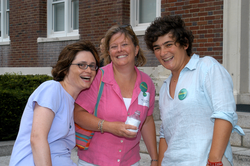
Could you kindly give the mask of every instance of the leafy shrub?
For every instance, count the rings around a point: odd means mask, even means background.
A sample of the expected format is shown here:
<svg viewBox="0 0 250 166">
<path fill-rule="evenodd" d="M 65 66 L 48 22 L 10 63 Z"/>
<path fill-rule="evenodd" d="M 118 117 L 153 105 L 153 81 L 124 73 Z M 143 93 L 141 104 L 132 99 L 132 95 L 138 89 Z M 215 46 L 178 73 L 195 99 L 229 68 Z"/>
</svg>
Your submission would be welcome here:
<svg viewBox="0 0 250 166">
<path fill-rule="evenodd" d="M 7 73 L 8 74 L 0 75 L 0 141 L 7 140 L 12 140 L 16 138 L 19 129 L 20 121 L 23 112 L 29 97 L 38 86 L 45 81 L 53 79 L 51 78 L 53 77 L 46 75 L 19 75 L 15 73 L 11 74 Z"/>
</svg>

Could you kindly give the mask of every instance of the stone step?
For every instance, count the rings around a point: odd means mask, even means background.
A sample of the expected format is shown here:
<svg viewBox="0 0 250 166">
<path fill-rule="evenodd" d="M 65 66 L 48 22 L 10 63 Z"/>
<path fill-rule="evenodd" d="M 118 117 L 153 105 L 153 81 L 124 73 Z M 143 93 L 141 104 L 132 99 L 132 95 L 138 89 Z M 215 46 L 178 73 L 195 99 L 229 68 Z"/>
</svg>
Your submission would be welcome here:
<svg viewBox="0 0 250 166">
<path fill-rule="evenodd" d="M 237 125 L 238 125 L 242 128 L 246 129 L 250 129 L 250 112 L 237 112 L 238 117 L 238 121 Z"/>
<path fill-rule="evenodd" d="M 11 154 L 13 146 L 15 141 L 0 141 L 0 156 L 9 156 Z"/>
<path fill-rule="evenodd" d="M 238 121 L 237 125 L 238 125 L 242 128 L 245 133 L 245 136 L 241 136 L 236 132 L 232 133 L 230 139 L 231 145 L 234 146 L 240 146 L 248 148 L 250 148 L 250 112 L 237 112 L 238 117 Z M 161 119 L 160 121 L 158 117 L 156 117 L 155 120 L 156 131 L 156 135 L 159 136 L 159 134 L 161 123 Z M 157 113 L 153 113 L 157 116 L 159 116 L 159 114 Z M 157 112 L 156 108 L 155 111 Z"/>
<path fill-rule="evenodd" d="M 0 166 L 9 166 L 10 156 L 14 143 L 14 141 L 1 141 L 0 144 L 0 149 L 4 149 L 6 150 L 2 150 L 0 156 Z M 140 153 L 141 158 L 140 163 L 141 166 L 148 166 L 152 165 L 150 163 L 151 159 L 149 154 L 147 153 Z M 71 158 L 73 161 L 73 162 L 77 164 L 78 160 L 77 152 L 77 148 L 74 148 L 71 152 Z"/>
<path fill-rule="evenodd" d="M 232 146 L 233 155 L 234 161 L 234 165 L 237 166 L 250 166 L 250 148 L 236 147 Z M 10 158 L 10 155 L 13 147 L 14 141 L 1 141 L 0 144 L 1 153 L 0 156 L 0 165 L 3 166 L 8 166 Z M 140 165 L 146 166 L 150 166 L 150 161 L 151 159 L 148 153 L 145 145 L 143 141 L 143 139 L 140 143 L 141 152 L 140 154 L 141 156 Z M 77 152 L 77 148 L 74 148 L 72 151 L 71 159 L 76 163 L 77 163 L 78 159 Z M 159 136 L 157 136 L 157 140 L 159 140 Z"/>
<path fill-rule="evenodd" d="M 233 160 L 234 166 L 250 166 L 250 148 L 238 147 L 236 147 L 232 146 L 233 158 Z M 149 161 L 151 160 L 150 156 L 147 152 L 145 144 L 144 144 L 142 140 L 140 144 L 141 151 L 140 156 L 141 154 L 141 159 L 140 164 L 144 166 L 150 166 L 150 162 Z"/>
<path fill-rule="evenodd" d="M 233 153 L 234 162 L 234 166 L 249 166 L 250 164 L 250 158 L 249 153 L 250 155 L 250 150 L 246 148 L 232 147 Z M 140 153 L 141 158 L 140 163 L 141 166 L 150 166 L 150 161 L 151 159 L 149 154 L 145 153 Z M 3 166 L 8 166 L 9 164 L 10 156 L 0 156 L 0 165 Z M 73 148 L 71 157 L 74 162 L 77 163 L 78 159 L 77 152 L 76 154 L 76 149 L 74 149 Z"/>
<path fill-rule="evenodd" d="M 234 166 L 250 166 L 250 150 L 249 148 L 237 147 L 232 147 L 233 155 L 233 160 Z"/>
<path fill-rule="evenodd" d="M 250 129 L 243 129 L 243 130 L 245 134 L 245 136 L 241 136 L 236 132 L 232 133 L 230 138 L 230 142 L 232 146 L 236 146 L 241 147 L 250 148 Z"/>
<path fill-rule="evenodd" d="M 243 128 L 250 129 L 250 106 L 239 107 L 238 105 L 237 109 L 238 121 L 237 125 L 241 126 Z M 153 116 L 155 121 L 159 121 L 160 119 L 160 115 L 159 106 L 158 102 L 159 103 L 157 98 L 156 97 L 154 111 Z"/>
<path fill-rule="evenodd" d="M 232 146 L 234 146 L 241 147 L 241 146 L 246 148 L 250 148 L 250 129 L 243 128 L 243 130 L 245 134 L 245 136 L 242 136 L 240 135 L 236 132 L 232 133 L 230 138 L 230 142 Z M 159 133 L 160 129 L 161 121 L 155 121 L 156 131 L 157 138 L 157 142 L 159 142 Z"/>
</svg>

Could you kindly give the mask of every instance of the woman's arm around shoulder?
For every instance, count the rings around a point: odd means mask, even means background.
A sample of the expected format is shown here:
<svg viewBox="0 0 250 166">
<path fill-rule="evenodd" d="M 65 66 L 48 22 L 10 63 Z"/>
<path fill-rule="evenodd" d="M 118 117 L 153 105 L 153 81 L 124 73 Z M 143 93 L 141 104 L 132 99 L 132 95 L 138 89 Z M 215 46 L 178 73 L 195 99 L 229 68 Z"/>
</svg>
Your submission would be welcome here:
<svg viewBox="0 0 250 166">
<path fill-rule="evenodd" d="M 77 104 L 75 104 L 74 114 L 74 118 L 75 122 L 76 123 L 83 128 L 88 129 L 86 130 L 100 131 L 98 124 L 103 120 L 91 114 L 83 108 Z M 125 137 L 129 138 L 133 138 L 135 137 L 137 133 L 126 130 L 129 129 L 136 129 L 136 127 L 131 125 L 126 124 L 123 122 L 113 122 L 105 121 L 105 119 L 102 125 L 102 131 L 111 133 L 117 136 Z"/>
</svg>

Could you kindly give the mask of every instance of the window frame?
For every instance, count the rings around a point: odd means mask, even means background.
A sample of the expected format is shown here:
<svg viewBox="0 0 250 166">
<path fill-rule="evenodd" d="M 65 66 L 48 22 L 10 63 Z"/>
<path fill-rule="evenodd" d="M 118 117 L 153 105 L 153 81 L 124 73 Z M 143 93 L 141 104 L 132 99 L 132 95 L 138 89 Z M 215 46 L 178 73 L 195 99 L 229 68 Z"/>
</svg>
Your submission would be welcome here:
<svg viewBox="0 0 250 166">
<path fill-rule="evenodd" d="M 144 35 L 145 33 L 146 28 L 150 25 L 151 22 L 147 23 L 138 24 L 140 23 L 138 23 L 139 17 L 138 19 L 139 15 L 139 0 L 130 0 L 130 23 L 133 28 L 134 31 L 136 35 Z M 160 17 L 161 15 L 161 0 L 156 0 L 156 17 Z"/>
<path fill-rule="evenodd" d="M 8 33 L 9 29 L 9 19 L 6 17 L 10 15 L 9 14 L 7 16 L 7 12 L 8 14 L 9 12 L 11 10 L 7 9 L 7 1 L 5 0 L 0 0 L 1 9 L 0 13 L 1 17 L 1 28 L 0 41 L 0 45 L 6 45 L 10 44 L 10 38 Z"/>
<path fill-rule="evenodd" d="M 75 0 L 61 0 L 54 2 L 52 1 L 54 0 L 47 0 L 47 38 L 38 38 L 37 42 L 44 42 L 57 41 L 74 40 L 78 40 L 80 37 L 79 33 L 79 29 L 74 30 L 72 22 L 73 22 L 73 1 Z M 57 4 L 55 3 L 64 3 L 64 31 L 59 31 L 55 32 L 53 29 L 53 4 Z M 78 17 L 79 19 L 79 14 Z"/>
</svg>

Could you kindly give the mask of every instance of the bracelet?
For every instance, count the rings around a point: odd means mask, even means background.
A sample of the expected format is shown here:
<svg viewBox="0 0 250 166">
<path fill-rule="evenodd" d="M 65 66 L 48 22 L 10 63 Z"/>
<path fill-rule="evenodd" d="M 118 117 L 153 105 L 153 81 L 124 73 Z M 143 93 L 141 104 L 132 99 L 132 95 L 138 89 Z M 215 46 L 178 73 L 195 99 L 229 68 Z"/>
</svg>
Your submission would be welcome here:
<svg viewBox="0 0 250 166">
<path fill-rule="evenodd" d="M 152 158 L 151 163 L 154 161 L 158 162 L 158 160 L 157 159 L 153 159 Z"/>
<path fill-rule="evenodd" d="M 103 126 L 104 120 L 102 120 L 100 126 L 100 130 L 102 134 L 103 132 Z"/>
<path fill-rule="evenodd" d="M 223 165 L 222 161 L 216 162 L 210 162 L 208 158 L 208 160 L 207 165 L 212 166 L 223 166 Z"/>
<path fill-rule="evenodd" d="M 101 123 L 102 120 L 99 120 L 98 125 L 98 130 L 101 130 L 101 125 L 100 127 Z"/>
</svg>

